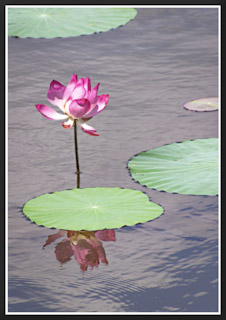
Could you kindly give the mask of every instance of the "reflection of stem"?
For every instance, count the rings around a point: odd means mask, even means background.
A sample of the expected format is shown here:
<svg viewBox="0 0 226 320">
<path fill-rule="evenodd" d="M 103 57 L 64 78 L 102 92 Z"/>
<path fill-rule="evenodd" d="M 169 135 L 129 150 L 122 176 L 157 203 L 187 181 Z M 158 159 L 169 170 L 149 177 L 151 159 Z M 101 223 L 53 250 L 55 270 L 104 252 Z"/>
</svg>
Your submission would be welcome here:
<svg viewBox="0 0 226 320">
<path fill-rule="evenodd" d="M 79 164 L 78 149 L 77 134 L 77 125 L 76 121 L 77 121 L 75 118 L 74 123 L 74 134 L 75 150 L 76 165 L 77 173 L 77 188 L 80 188 L 80 175 Z"/>
</svg>

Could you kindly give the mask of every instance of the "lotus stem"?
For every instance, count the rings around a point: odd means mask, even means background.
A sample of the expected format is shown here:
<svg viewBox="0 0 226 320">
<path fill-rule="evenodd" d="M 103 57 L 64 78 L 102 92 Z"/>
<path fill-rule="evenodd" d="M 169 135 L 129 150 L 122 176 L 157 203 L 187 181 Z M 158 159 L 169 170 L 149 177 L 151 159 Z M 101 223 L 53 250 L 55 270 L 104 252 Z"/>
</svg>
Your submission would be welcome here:
<svg viewBox="0 0 226 320">
<path fill-rule="evenodd" d="M 77 132 L 77 121 L 75 118 L 74 123 L 74 135 L 75 151 L 76 165 L 77 181 L 77 188 L 80 188 L 80 173 L 79 164 L 78 149 Z"/>
</svg>

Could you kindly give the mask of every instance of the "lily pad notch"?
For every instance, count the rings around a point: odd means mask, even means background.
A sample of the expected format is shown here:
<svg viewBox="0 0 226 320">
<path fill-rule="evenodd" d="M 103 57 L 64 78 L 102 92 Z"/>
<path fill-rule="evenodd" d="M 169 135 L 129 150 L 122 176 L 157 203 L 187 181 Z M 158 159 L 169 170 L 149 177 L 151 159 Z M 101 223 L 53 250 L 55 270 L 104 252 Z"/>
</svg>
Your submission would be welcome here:
<svg viewBox="0 0 226 320">
<path fill-rule="evenodd" d="M 218 195 L 218 138 L 209 138 L 205 139 L 187 140 L 182 142 L 178 142 L 171 144 L 165 145 L 146 151 L 140 153 L 132 158 L 128 163 L 128 168 L 133 179 L 146 187 L 170 193 L 174 193 L 196 195 Z"/>
<path fill-rule="evenodd" d="M 77 231 L 82 230 L 92 231 L 99 230 L 120 228 L 124 226 L 129 226 L 153 220 L 159 217 L 163 212 L 163 208 L 154 202 L 151 202 L 146 194 L 140 191 L 131 189 L 125 189 L 117 187 L 113 188 L 95 187 L 97 188 L 85 188 L 81 189 L 77 188 L 70 190 L 65 190 L 49 194 L 45 194 L 30 200 L 23 206 L 23 212 L 27 218 L 38 225 L 52 228 Z"/>
</svg>

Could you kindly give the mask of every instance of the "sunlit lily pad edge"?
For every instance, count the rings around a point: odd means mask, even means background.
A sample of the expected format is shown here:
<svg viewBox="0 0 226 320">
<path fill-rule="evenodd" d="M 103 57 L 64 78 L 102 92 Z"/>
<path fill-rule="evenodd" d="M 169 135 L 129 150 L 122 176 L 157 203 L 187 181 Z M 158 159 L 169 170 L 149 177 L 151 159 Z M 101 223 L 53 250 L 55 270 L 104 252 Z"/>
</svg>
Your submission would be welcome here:
<svg viewBox="0 0 226 320">
<path fill-rule="evenodd" d="M 218 97 L 211 97 L 207 98 L 204 98 L 190 101 L 184 104 L 184 108 L 190 111 L 199 112 L 209 112 L 218 111 L 219 107 L 219 104 Z"/>
<path fill-rule="evenodd" d="M 163 214 L 163 208 L 159 205 L 150 201 L 148 196 L 144 193 L 138 190 L 116 187 L 112 188 L 97 187 L 93 188 L 78 188 L 53 192 L 36 197 L 26 202 L 22 210 L 25 215 L 30 221 L 35 223 L 40 226 L 66 230 L 85 230 L 90 231 L 121 228 L 125 226 L 131 226 L 153 220 Z"/>
<path fill-rule="evenodd" d="M 51 8 L 35 7 L 31 8 L 8 8 L 8 37 L 31 38 L 57 38 L 72 37 L 108 31 L 124 25 L 136 16 L 137 10 L 133 8 L 111 8 L 95 7 L 97 8 L 89 7 L 73 7 L 69 8 L 65 7 L 57 7 Z"/>
</svg>

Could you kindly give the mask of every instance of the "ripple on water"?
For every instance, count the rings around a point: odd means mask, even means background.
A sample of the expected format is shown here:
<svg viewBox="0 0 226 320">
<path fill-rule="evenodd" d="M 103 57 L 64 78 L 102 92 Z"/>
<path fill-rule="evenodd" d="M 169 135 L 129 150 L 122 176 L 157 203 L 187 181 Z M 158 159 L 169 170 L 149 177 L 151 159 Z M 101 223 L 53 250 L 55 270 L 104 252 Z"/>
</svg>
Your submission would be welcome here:
<svg viewBox="0 0 226 320">
<path fill-rule="evenodd" d="M 218 113 L 199 114 L 183 109 L 184 102 L 204 97 L 217 95 L 218 69 L 217 8 L 168 10 L 143 8 L 139 10 L 137 17 L 121 28 L 90 36 L 60 39 L 9 39 L 9 108 L 8 112 L 9 128 L 9 173 L 8 177 L 9 189 L 9 311 L 114 312 L 216 311 L 217 307 L 218 201 L 217 197 L 191 196 L 164 193 L 142 187 L 131 179 L 126 168 L 127 162 L 134 154 L 166 144 L 189 139 L 218 137 Z M 62 265 L 57 260 L 55 254 L 56 242 L 41 250 L 48 236 L 56 231 L 38 227 L 21 217 L 20 207 L 29 199 L 44 193 L 73 188 L 75 184 L 75 169 L 73 131 L 63 130 L 61 124 L 44 118 L 34 109 L 37 103 L 48 104 L 46 95 L 50 81 L 54 79 L 67 84 L 73 71 L 83 77 L 90 76 L 93 85 L 100 82 L 100 94 L 110 93 L 110 100 L 107 109 L 89 122 L 102 135 L 93 138 L 79 131 L 78 139 L 81 171 L 81 187 L 123 187 L 140 190 L 147 193 L 151 200 L 163 206 L 164 214 L 158 219 L 144 224 L 116 230 L 116 242 L 102 242 L 109 262 L 108 266 L 102 265 L 83 273 L 74 258 Z"/>
</svg>

